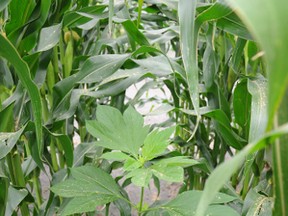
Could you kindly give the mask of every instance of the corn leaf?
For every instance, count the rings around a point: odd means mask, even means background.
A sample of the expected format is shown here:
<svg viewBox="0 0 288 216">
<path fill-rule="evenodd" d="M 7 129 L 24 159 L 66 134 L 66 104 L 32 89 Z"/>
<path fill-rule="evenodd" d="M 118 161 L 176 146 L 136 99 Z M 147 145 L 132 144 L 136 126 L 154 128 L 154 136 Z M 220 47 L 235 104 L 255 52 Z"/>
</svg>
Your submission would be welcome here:
<svg viewBox="0 0 288 216">
<path fill-rule="evenodd" d="M 9 41 L 4 37 L 0 33 L 0 55 L 8 60 L 14 67 L 19 78 L 22 83 L 22 85 L 26 88 L 31 100 L 33 112 L 33 115 L 35 123 L 35 128 L 37 140 L 37 151 L 36 156 L 34 153 L 34 158 L 37 162 L 38 166 L 43 166 L 41 161 L 39 159 L 43 150 L 42 124 L 42 107 L 40 95 L 39 91 L 36 85 L 31 78 L 29 69 L 27 65 L 21 58 L 17 51 Z"/>
</svg>

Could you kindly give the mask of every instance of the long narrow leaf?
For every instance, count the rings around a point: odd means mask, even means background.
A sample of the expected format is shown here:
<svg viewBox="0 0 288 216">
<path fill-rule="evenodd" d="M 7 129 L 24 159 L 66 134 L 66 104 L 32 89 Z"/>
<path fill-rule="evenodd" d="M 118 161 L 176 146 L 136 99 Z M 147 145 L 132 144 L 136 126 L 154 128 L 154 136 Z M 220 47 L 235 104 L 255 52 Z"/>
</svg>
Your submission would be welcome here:
<svg viewBox="0 0 288 216">
<path fill-rule="evenodd" d="M 287 59 L 288 49 L 288 43 L 287 39 L 288 35 L 287 22 L 287 18 L 288 2 L 285 0 L 281 0 L 274 2 L 267 0 L 256 0 L 252 1 L 246 0 L 227 0 L 250 29 L 252 33 L 259 42 L 265 53 L 264 57 L 267 63 L 268 73 L 268 129 L 273 128 L 274 119 L 282 101 L 288 86 L 288 63 Z M 288 182 L 287 161 L 286 162 L 288 147 L 287 143 L 282 138 L 281 142 L 281 146 L 279 140 L 274 147 L 274 162 L 275 198 L 275 215 L 288 215 L 287 197 L 288 191 Z M 285 119 L 287 120 L 287 108 L 285 104 L 287 102 L 283 102 L 284 109 L 281 110 L 281 114 L 283 113 Z M 280 124 L 284 121 L 283 116 L 280 120 Z"/>
<path fill-rule="evenodd" d="M 4 57 L 5 58 L 13 65 L 20 80 L 23 85 L 27 90 L 30 97 L 33 111 L 33 115 L 35 123 L 35 128 L 37 140 L 37 144 L 38 154 L 39 158 L 41 158 L 41 153 L 43 149 L 42 125 L 42 108 L 40 94 L 38 89 L 36 85 L 31 78 L 29 69 L 27 65 L 21 58 L 17 51 L 13 46 L 6 38 L 1 35 L 0 36 L 0 56 Z M 42 166 L 39 159 L 38 161 L 38 166 Z"/>
<path fill-rule="evenodd" d="M 267 134 L 256 141 L 249 144 L 235 156 L 229 161 L 223 163 L 214 170 L 211 174 L 206 182 L 203 194 L 197 207 L 196 216 L 204 216 L 209 205 L 215 197 L 217 193 L 237 170 L 242 164 L 247 156 L 248 155 L 253 153 L 266 147 L 270 143 L 280 136 L 288 133 L 288 124 L 286 124 Z"/>
<path fill-rule="evenodd" d="M 198 116 L 199 104 L 199 89 L 198 85 L 199 79 L 198 75 L 197 56 L 197 43 L 198 31 L 195 27 L 195 23 L 196 11 L 197 0 L 193 1 L 189 0 L 180 0 L 179 2 L 178 9 L 180 29 L 180 37 L 182 53 L 182 57 L 186 73 L 186 76 L 189 93 L 195 110 Z"/>
</svg>

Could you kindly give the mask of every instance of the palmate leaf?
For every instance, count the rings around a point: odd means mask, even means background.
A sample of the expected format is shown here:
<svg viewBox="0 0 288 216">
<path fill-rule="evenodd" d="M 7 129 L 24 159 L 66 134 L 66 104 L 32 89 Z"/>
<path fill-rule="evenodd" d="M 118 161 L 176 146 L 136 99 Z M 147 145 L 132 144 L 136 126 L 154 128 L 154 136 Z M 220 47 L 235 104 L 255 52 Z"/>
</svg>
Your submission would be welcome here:
<svg viewBox="0 0 288 216">
<path fill-rule="evenodd" d="M 169 143 L 169 139 L 175 129 L 175 127 L 171 127 L 162 131 L 155 130 L 150 133 L 149 134 L 146 138 L 144 142 L 144 145 L 142 149 L 142 155 L 145 161 L 151 160 L 152 159 L 163 153 L 167 147 Z"/>
<path fill-rule="evenodd" d="M 64 208 L 61 212 L 61 215 L 67 215 L 69 214 L 86 212 L 95 210 L 96 207 L 116 200 L 123 197 L 120 193 L 120 189 L 114 180 L 109 174 L 98 168 L 91 166 L 81 166 L 83 167 L 72 168 L 71 172 L 73 179 L 69 179 L 65 181 L 55 185 L 51 189 L 51 191 L 60 196 L 69 198 L 73 198 Z"/>
<path fill-rule="evenodd" d="M 178 166 L 167 166 L 160 164 L 156 164 L 150 167 L 154 175 L 160 179 L 170 182 L 183 182 L 184 178 L 184 170 L 182 167 Z"/>
<path fill-rule="evenodd" d="M 172 157 L 164 159 L 162 159 L 156 162 L 155 164 L 167 166 L 174 166 L 187 167 L 195 165 L 200 164 L 200 162 L 196 160 L 190 158 L 186 156 L 175 156 L 177 157 Z"/>
<path fill-rule="evenodd" d="M 115 108 L 108 106 L 98 106 L 96 113 L 97 121 L 87 121 L 86 123 L 88 132 L 92 134 L 94 137 L 99 138 L 97 145 L 114 150 L 118 150 L 126 152 L 131 154 L 136 157 L 139 153 L 139 149 L 143 144 L 145 139 L 148 134 L 149 127 L 144 126 L 144 119 L 136 110 L 131 107 L 127 108 L 123 115 L 122 115 L 120 111 Z"/>
<path fill-rule="evenodd" d="M 170 182 L 183 182 L 184 178 L 184 171 L 183 167 L 187 167 L 199 164 L 199 162 L 184 156 L 177 157 L 172 157 L 170 158 L 152 161 L 153 165 L 147 168 L 139 168 L 142 164 L 138 161 L 133 159 L 129 159 L 125 161 L 124 168 L 127 171 L 132 171 L 126 175 L 126 178 L 131 178 L 132 183 L 140 187 L 148 187 L 148 186 L 153 175 L 162 180 Z"/>
<path fill-rule="evenodd" d="M 151 169 L 147 168 L 149 169 L 143 168 L 138 168 L 140 169 L 135 169 L 126 175 L 126 179 L 131 178 L 132 183 L 137 186 L 142 187 L 148 187 L 149 184 L 153 174 Z"/>
<path fill-rule="evenodd" d="M 56 185 L 51 188 L 52 191 L 60 196 L 64 197 L 68 197 L 83 196 L 95 194 L 101 194 L 112 195 L 117 197 L 121 197 L 118 186 L 110 175 L 98 168 L 91 166 L 81 166 L 83 167 L 72 168 L 71 171 L 72 177 L 75 179 L 69 179 Z"/>
<path fill-rule="evenodd" d="M 130 157 L 126 154 L 122 152 L 118 152 L 120 151 L 116 152 L 109 152 L 105 153 L 100 157 L 108 160 L 118 161 L 122 161 L 132 159 L 131 157 Z"/>
<path fill-rule="evenodd" d="M 60 215 L 62 216 L 69 215 L 86 212 L 95 211 L 96 207 L 99 206 L 104 205 L 108 203 L 112 202 L 116 200 L 115 196 L 103 195 L 90 195 L 92 196 L 80 197 L 76 197 L 71 200 L 60 212 Z"/>
</svg>

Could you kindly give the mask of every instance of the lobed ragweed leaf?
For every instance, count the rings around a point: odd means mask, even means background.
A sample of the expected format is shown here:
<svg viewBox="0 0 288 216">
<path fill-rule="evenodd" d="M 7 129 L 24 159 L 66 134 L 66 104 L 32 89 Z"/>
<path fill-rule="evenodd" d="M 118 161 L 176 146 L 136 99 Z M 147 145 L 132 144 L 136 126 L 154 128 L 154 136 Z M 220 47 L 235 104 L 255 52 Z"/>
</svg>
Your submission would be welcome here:
<svg viewBox="0 0 288 216">
<path fill-rule="evenodd" d="M 124 152 L 129 153 L 136 157 L 137 157 L 140 148 L 143 144 L 145 139 L 148 134 L 149 127 L 144 125 L 144 119 L 135 109 L 131 107 L 127 108 L 123 115 L 122 115 L 120 111 L 115 108 L 108 106 L 98 106 L 97 110 L 96 115 L 97 120 L 87 121 L 87 129 L 94 137 L 99 138 L 97 145 L 114 150 L 119 150 Z"/>
<path fill-rule="evenodd" d="M 150 133 L 149 133 L 144 142 L 144 145 L 142 149 L 142 154 L 143 158 L 147 161 L 152 159 L 163 153 L 167 147 L 169 143 L 169 137 L 171 136 L 175 129 L 175 127 L 171 127 L 162 131 L 155 130 Z"/>
<path fill-rule="evenodd" d="M 95 210 L 96 207 L 116 200 L 122 197 L 119 186 L 118 186 L 113 178 L 109 174 L 98 168 L 91 166 L 83 166 L 79 167 L 70 169 L 73 178 L 64 181 L 58 184 L 54 185 L 51 189 L 52 192 L 58 195 L 63 197 L 72 198 L 69 202 L 64 208 L 61 212 L 61 215 L 66 215 L 91 211 Z"/>
</svg>

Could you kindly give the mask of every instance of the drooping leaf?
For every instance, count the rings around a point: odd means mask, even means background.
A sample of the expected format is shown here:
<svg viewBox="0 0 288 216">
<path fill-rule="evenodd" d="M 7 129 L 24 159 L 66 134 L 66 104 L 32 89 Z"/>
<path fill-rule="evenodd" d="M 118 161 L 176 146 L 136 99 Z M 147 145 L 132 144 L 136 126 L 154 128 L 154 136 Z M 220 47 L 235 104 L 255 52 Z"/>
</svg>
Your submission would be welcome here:
<svg viewBox="0 0 288 216">
<path fill-rule="evenodd" d="M 45 127 L 45 132 L 49 134 L 54 138 L 60 142 L 62 147 L 63 147 L 64 152 L 64 156 L 66 160 L 67 165 L 68 167 L 72 167 L 73 163 L 73 145 L 71 141 L 67 135 L 61 134 L 52 133 L 46 128 Z"/>
<path fill-rule="evenodd" d="M 19 52 L 24 53 L 22 52 L 27 53 L 31 51 L 32 49 L 36 47 L 40 29 L 42 28 L 46 21 L 48 17 L 50 9 L 51 4 L 51 0 L 45 0 L 47 1 L 43 1 L 37 2 L 35 9 L 31 15 L 32 21 L 26 28 L 24 37 L 21 41 L 19 47 Z M 13 32 L 14 37 L 18 37 L 19 32 Z M 45 35 L 49 37 L 51 36 L 49 35 Z"/>
<path fill-rule="evenodd" d="M 18 190 L 14 188 L 11 186 L 9 186 L 8 192 L 8 196 L 7 205 L 6 207 L 5 216 L 10 216 L 12 215 L 14 211 L 23 199 L 28 195 L 28 191 L 25 189 L 20 189 Z"/>
<path fill-rule="evenodd" d="M 235 13 L 233 12 L 228 15 L 217 20 L 217 27 L 222 30 L 226 32 L 237 36 L 243 39 L 250 40 L 254 40 L 247 28 Z"/>
<path fill-rule="evenodd" d="M 273 199 L 268 197 L 261 196 L 261 198 L 257 199 L 254 204 L 249 210 L 246 216 L 254 216 L 256 214 L 258 216 L 272 216 Z"/>
<path fill-rule="evenodd" d="M 232 129 L 231 125 L 230 127 L 230 122 L 227 116 L 223 111 L 223 110 L 218 109 L 220 110 L 216 110 L 206 113 L 205 115 L 214 119 L 215 119 L 217 124 L 216 125 L 218 128 L 217 133 L 219 130 L 219 132 L 228 145 L 229 145 L 237 149 L 241 149 L 243 147 L 243 143 L 240 141 L 243 141 Z"/>
<path fill-rule="evenodd" d="M 86 154 L 91 153 L 92 153 L 97 149 L 97 145 L 96 147 L 95 143 L 81 143 L 75 148 L 73 153 L 74 157 L 73 162 L 73 167 L 76 167 L 82 165 Z"/>
<path fill-rule="evenodd" d="M 195 110 L 198 116 L 199 114 L 199 80 L 197 58 L 197 51 L 198 35 L 201 25 L 205 22 L 219 19 L 226 16 L 232 12 L 232 11 L 224 1 L 218 1 L 210 6 L 209 8 L 201 13 L 196 17 L 196 11 L 197 1 L 181 0 L 178 5 L 178 10 L 180 29 L 180 37 L 182 53 L 182 57 L 184 65 L 186 72 L 186 76 L 189 93 Z"/>
<path fill-rule="evenodd" d="M 139 30 L 134 23 L 130 20 L 125 20 L 122 24 L 127 33 L 129 37 L 135 41 L 140 45 L 144 45 L 149 46 L 150 44 L 149 42 L 142 32 L 139 31 Z"/>
<path fill-rule="evenodd" d="M 262 216 L 272 216 L 272 214 L 273 198 L 262 195 L 259 193 L 258 193 L 253 189 L 251 189 L 247 195 L 245 199 L 244 204 L 242 211 L 242 215 L 253 216 L 257 215 Z"/>
<path fill-rule="evenodd" d="M 92 18 L 91 16 L 96 16 L 96 15 L 100 16 L 101 15 L 104 19 L 106 15 L 106 17 L 108 17 L 108 13 L 103 17 L 104 13 L 103 12 L 107 6 L 105 5 L 97 5 L 93 6 L 87 7 L 81 9 L 77 11 L 67 11 L 67 13 L 65 13 L 63 20 L 63 26 L 71 28 L 80 26 L 90 21 Z M 91 15 L 89 16 L 91 17 L 85 16 L 84 17 L 84 13 L 87 14 Z"/>
<path fill-rule="evenodd" d="M 56 25 L 47 27 L 42 29 L 40 33 L 39 41 L 38 43 L 37 52 L 41 52 L 46 51 L 54 47 L 59 41 L 61 33 L 62 24 L 61 23 Z"/>
<path fill-rule="evenodd" d="M 197 26 L 198 26 L 197 28 L 205 22 L 213 20 L 216 20 L 225 17 L 231 13 L 233 11 L 224 0 L 218 0 L 207 9 L 200 13 L 197 17 L 195 21 Z"/>
<path fill-rule="evenodd" d="M 1 121 L 0 128 L 0 132 L 6 132 L 13 131 L 14 126 L 13 117 L 13 111 L 14 105 L 12 104 L 10 105 L 1 111 L 0 112 L 0 117 Z"/>
<path fill-rule="evenodd" d="M 10 19 L 8 23 L 6 24 L 5 29 L 8 34 L 8 37 L 11 32 L 16 31 L 21 27 L 28 21 L 29 17 L 31 14 L 36 5 L 35 1 L 33 0 L 26 0 L 22 1 L 18 0 L 13 0 L 9 5 Z M 21 17 L 21 19 L 18 18 Z"/>
<path fill-rule="evenodd" d="M 43 149 L 42 125 L 42 107 L 39 90 L 36 85 L 31 78 L 29 69 L 27 65 L 21 58 L 17 51 L 9 41 L 4 37 L 0 33 L 0 44 L 1 42 L 0 51 L 0 56 L 5 58 L 13 65 L 20 80 L 22 84 L 27 90 L 31 100 L 33 112 L 33 115 L 36 127 L 35 128 L 37 140 L 37 148 L 38 152 L 34 156 L 38 166 L 42 167 L 44 169 L 41 161 L 40 160 L 41 156 L 40 156 Z"/>
<path fill-rule="evenodd" d="M 207 37 L 207 46 L 204 53 L 203 58 L 203 78 L 205 85 L 206 89 L 210 89 L 212 86 L 215 80 L 215 76 L 217 72 L 217 69 L 219 64 L 217 61 L 217 54 L 213 48 L 213 35 L 212 33 L 213 29 L 214 28 L 210 27 L 207 34 L 206 39 Z"/>
<path fill-rule="evenodd" d="M 5 9 L 7 5 L 12 1 L 10 0 L 4 0 L 0 2 L 0 12 Z"/>
<path fill-rule="evenodd" d="M 12 149 L 16 144 L 18 140 L 22 134 L 25 129 L 25 127 L 22 127 L 21 129 L 16 132 L 12 133 L 0 133 L 0 159 L 3 159 Z"/>
<path fill-rule="evenodd" d="M 94 56 L 86 60 L 82 67 L 81 67 L 79 72 L 57 83 L 54 88 L 54 92 L 55 98 L 54 96 L 55 105 L 59 105 L 59 104 L 67 95 L 71 91 L 75 84 L 89 82 L 87 83 L 99 82 L 112 74 L 121 67 L 124 62 L 128 59 L 129 55 L 127 54 L 117 55 L 119 54 L 106 54 L 108 55 Z"/>
<path fill-rule="evenodd" d="M 158 56 L 154 57 L 150 57 L 145 59 L 142 59 L 132 60 L 144 68 L 147 68 L 148 71 L 158 77 L 167 76 L 173 72 L 171 67 L 165 56 Z"/>
</svg>

